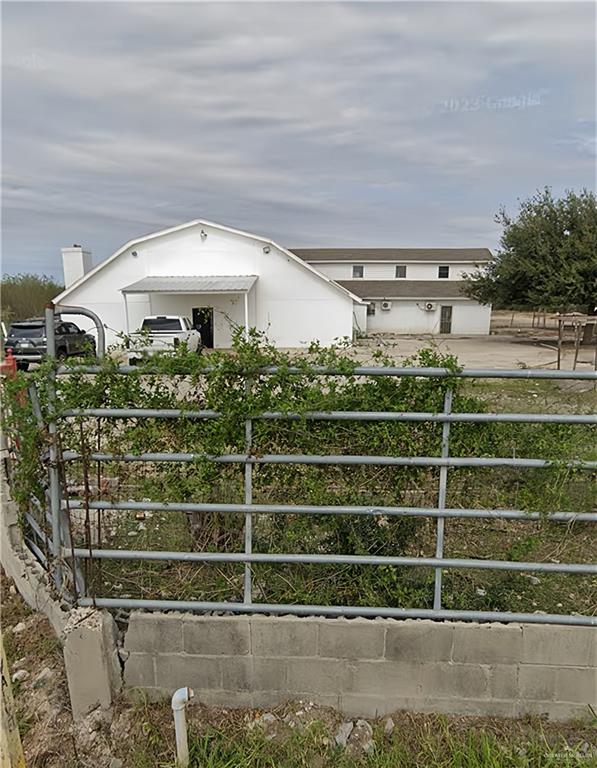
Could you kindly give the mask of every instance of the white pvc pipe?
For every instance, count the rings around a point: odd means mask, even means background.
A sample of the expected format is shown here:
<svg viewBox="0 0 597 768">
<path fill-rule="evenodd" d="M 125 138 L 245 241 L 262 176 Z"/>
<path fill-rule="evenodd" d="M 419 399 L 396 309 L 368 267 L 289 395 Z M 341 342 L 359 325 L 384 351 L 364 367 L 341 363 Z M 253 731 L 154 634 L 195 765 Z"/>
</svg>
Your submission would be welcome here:
<svg viewBox="0 0 597 768">
<path fill-rule="evenodd" d="M 194 692 L 189 687 L 184 687 L 175 691 L 172 697 L 171 704 L 174 718 L 177 758 L 177 765 L 181 768 L 188 768 L 189 762 L 189 756 L 188 741 L 186 719 L 186 705 L 194 697 Z"/>
</svg>

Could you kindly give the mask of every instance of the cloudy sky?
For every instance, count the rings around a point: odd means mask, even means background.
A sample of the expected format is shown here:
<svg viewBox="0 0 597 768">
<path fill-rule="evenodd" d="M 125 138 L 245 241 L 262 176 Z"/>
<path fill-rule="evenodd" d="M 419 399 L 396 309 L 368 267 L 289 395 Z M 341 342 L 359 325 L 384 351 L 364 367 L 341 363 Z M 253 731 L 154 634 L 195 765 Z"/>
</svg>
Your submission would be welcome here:
<svg viewBox="0 0 597 768">
<path fill-rule="evenodd" d="M 194 218 L 206 218 L 266 235 L 287 246 L 496 246 L 500 235 L 492 216 L 502 203 L 514 210 L 517 200 L 548 184 L 558 193 L 567 188 L 594 187 L 595 145 L 595 5 L 589 2 L 201 3 L 4 3 L 3 8 L 2 144 L 3 148 L 3 272 L 43 272 L 61 277 L 59 248 L 76 242 L 88 246 L 98 262 L 132 237 Z"/>
</svg>

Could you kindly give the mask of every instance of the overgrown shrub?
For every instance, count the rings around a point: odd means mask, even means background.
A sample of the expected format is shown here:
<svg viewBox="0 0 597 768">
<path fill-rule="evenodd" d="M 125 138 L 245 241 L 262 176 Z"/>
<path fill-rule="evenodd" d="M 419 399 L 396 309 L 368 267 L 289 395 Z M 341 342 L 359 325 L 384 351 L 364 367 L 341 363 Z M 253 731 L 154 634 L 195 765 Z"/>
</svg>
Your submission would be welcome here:
<svg viewBox="0 0 597 768">
<path fill-rule="evenodd" d="M 126 376 L 119 373 L 113 359 L 106 360 L 94 377 L 76 370 L 78 363 L 69 363 L 72 372 L 57 379 L 56 412 L 84 408 L 173 408 L 218 411 L 219 419 L 117 419 L 74 417 L 60 420 L 60 446 L 85 456 L 95 451 L 117 454 L 176 452 L 198 454 L 191 462 L 104 462 L 92 471 L 85 460 L 70 462 L 64 466 L 64 494 L 80 497 L 87 485 L 92 497 L 135 500 L 244 503 L 244 465 L 213 462 L 212 457 L 246 453 L 246 420 L 264 412 L 295 413 L 295 419 L 252 419 L 251 455 L 292 454 L 394 456 L 440 456 L 442 425 L 433 422 L 315 421 L 304 416 L 311 411 L 385 411 L 442 412 L 447 388 L 453 389 L 453 412 L 484 412 L 488 404 L 462 379 L 355 375 L 356 362 L 342 346 L 330 349 L 313 344 L 306 354 L 296 355 L 276 350 L 261 334 L 236 332 L 232 352 L 192 353 L 182 347 L 148 362 Z M 576 470 L 567 469 L 563 460 L 577 456 L 579 428 L 546 424 L 537 425 L 452 423 L 450 447 L 451 456 L 530 456 L 554 459 L 553 468 L 538 470 L 450 470 L 448 506 L 578 511 L 595 503 L 594 487 L 584 482 L 575 487 Z M 437 504 L 439 469 L 426 467 L 256 464 L 252 469 L 253 503 L 279 504 L 419 507 Z M 395 556 L 416 552 L 433 556 L 429 544 L 434 523 L 420 517 L 336 515 L 262 514 L 253 516 L 253 551 L 266 552 L 366 554 Z M 278 602 L 320 602 L 402 606 L 429 605 L 433 573 L 428 570 L 367 566 L 267 565 L 253 567 L 256 598 Z M 145 548 L 243 551 L 244 515 L 236 513 L 203 513 L 189 517 L 170 511 L 138 538 L 128 515 L 113 516 L 104 525 L 103 539 L 114 546 Z M 24 510 L 32 494 L 44 503 L 46 432 L 37 425 L 29 400 L 20 405 L 14 396 L 26 381 L 37 386 L 44 421 L 48 418 L 46 380 L 52 365 L 46 362 L 40 369 L 7 385 L 6 429 L 19 443 L 20 458 L 12 473 L 13 493 Z M 228 600 L 242 598 L 242 566 L 194 566 L 194 573 L 202 573 L 199 582 L 177 583 L 187 596 L 204 599 L 215 579 Z M 104 589 L 120 581 L 122 573 L 154 574 L 141 594 L 174 598 L 162 576 L 175 568 L 162 564 L 108 563 L 102 575 Z M 458 371 L 457 359 L 426 348 L 409 364 Z M 373 362 L 381 367 L 395 364 L 381 352 L 375 352 Z M 334 369 L 338 375 L 322 377 L 315 372 L 319 366 Z M 74 526 L 74 535 L 80 546 L 89 532 Z M 581 427 L 590 441 L 591 429 Z"/>
</svg>

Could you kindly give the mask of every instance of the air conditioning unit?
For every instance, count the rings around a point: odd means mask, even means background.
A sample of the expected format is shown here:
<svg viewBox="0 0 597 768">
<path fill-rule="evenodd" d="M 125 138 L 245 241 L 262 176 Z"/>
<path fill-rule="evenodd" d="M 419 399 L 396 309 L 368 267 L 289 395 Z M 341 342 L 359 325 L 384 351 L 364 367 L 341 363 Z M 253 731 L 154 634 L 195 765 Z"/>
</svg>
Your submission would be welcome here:
<svg viewBox="0 0 597 768">
<path fill-rule="evenodd" d="M 381 302 L 381 310 L 384 311 L 390 311 L 392 307 L 392 302 L 390 301 L 385 300 Z"/>
<path fill-rule="evenodd" d="M 436 308 L 436 303 L 429 301 L 428 302 L 424 302 L 423 307 L 424 310 L 430 312 L 430 311 L 434 311 Z"/>
</svg>

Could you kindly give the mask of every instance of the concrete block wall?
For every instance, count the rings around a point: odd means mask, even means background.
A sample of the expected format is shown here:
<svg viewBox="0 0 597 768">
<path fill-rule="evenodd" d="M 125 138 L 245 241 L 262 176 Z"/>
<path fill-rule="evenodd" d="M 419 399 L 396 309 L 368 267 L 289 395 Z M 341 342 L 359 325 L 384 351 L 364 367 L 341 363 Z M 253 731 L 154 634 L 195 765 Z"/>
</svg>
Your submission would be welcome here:
<svg viewBox="0 0 597 768">
<path fill-rule="evenodd" d="M 197 616 L 190 614 L 133 612 L 125 639 L 125 685 L 145 690 L 151 699 L 167 698 L 177 687 L 192 686 L 198 699 L 207 705 L 270 707 L 288 699 L 302 699 L 337 708 L 352 716 L 378 716 L 403 708 L 413 711 L 510 716 L 544 713 L 559 721 L 588 715 L 588 705 L 597 705 L 597 633 L 594 628 L 524 624 L 480 624 L 413 620 L 243 616 Z"/>
</svg>

